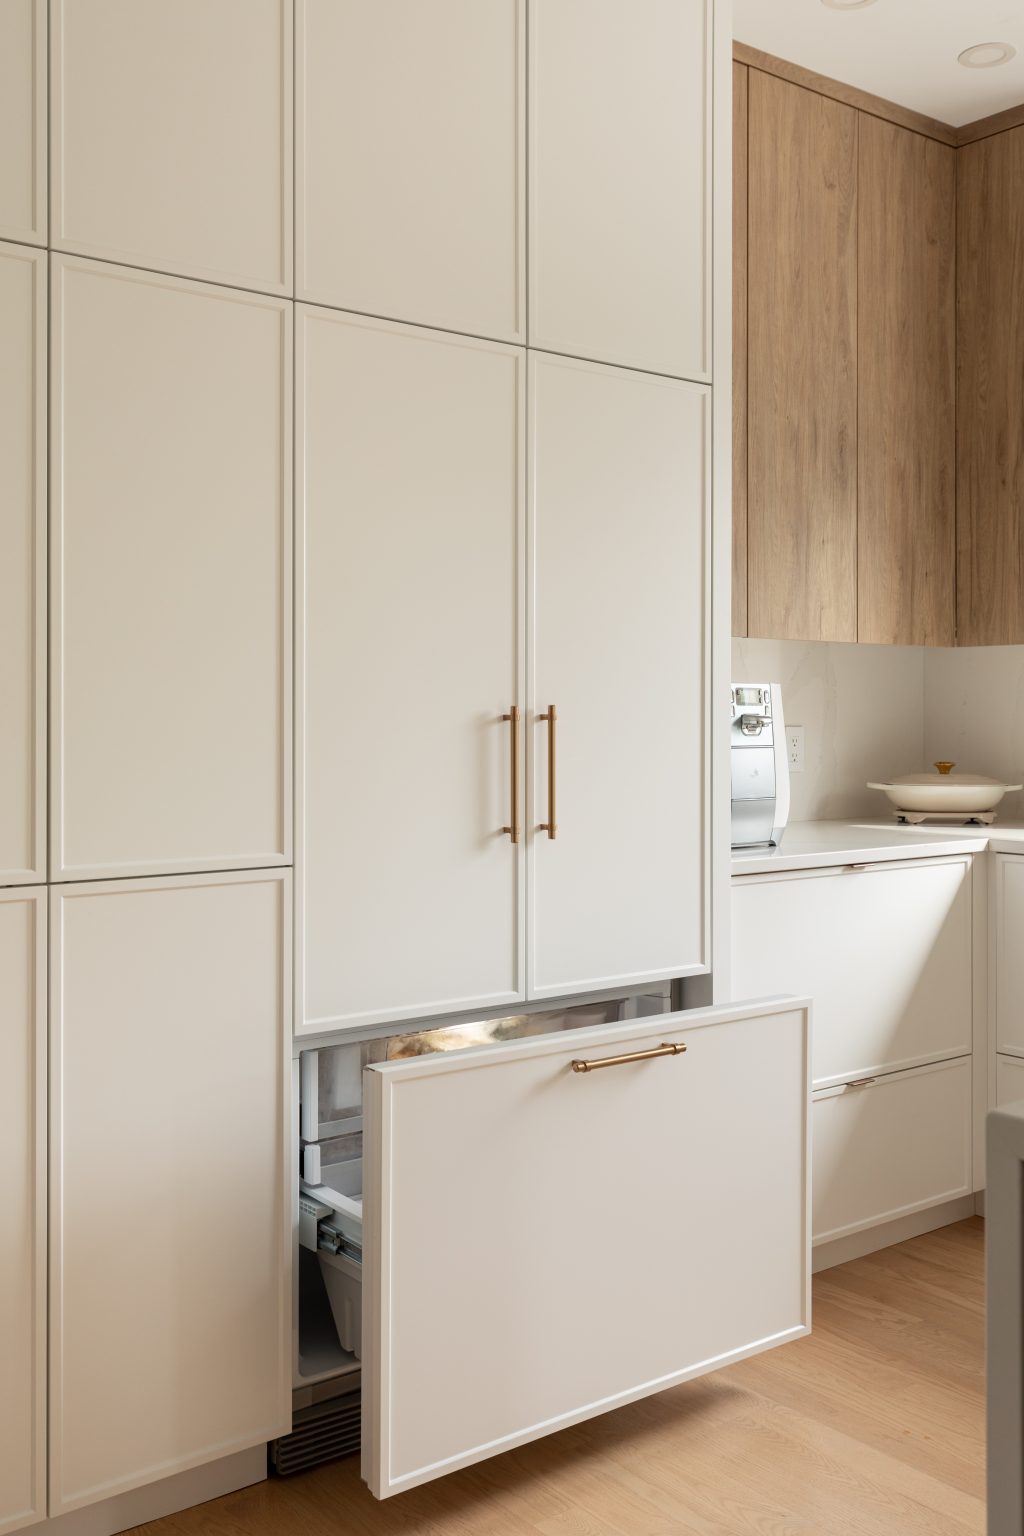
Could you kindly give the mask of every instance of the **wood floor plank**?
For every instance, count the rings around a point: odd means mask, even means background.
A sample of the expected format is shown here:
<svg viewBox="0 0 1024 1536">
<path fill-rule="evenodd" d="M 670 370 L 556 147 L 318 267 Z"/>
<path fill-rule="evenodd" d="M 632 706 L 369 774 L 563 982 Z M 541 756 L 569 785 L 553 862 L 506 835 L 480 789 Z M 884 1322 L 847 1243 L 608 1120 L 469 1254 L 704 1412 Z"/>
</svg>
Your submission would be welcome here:
<svg viewBox="0 0 1024 1536">
<path fill-rule="evenodd" d="M 361 1484 L 355 1456 L 290 1479 L 272 1481 L 137 1529 L 134 1536 L 982 1536 L 984 1529 L 983 1223 L 974 1219 L 819 1274 L 815 1279 L 813 1335 L 379 1504 Z"/>
</svg>

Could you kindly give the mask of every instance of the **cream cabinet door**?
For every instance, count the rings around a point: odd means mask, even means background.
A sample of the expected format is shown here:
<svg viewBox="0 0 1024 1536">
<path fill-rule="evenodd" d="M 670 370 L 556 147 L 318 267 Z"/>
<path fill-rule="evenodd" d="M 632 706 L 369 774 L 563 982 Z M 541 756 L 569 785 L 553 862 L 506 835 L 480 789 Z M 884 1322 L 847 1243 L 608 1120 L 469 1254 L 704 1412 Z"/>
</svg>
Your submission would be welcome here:
<svg viewBox="0 0 1024 1536">
<path fill-rule="evenodd" d="M 1001 1107 L 1024 1100 L 1024 1061 L 1017 1057 L 1005 1056 L 996 1056 L 996 1096 L 995 1107 Z"/>
<path fill-rule="evenodd" d="M 704 971 L 708 962 L 707 837 L 707 545 L 709 392 L 695 385 L 532 354 L 530 380 L 531 679 L 528 724 L 531 789 L 527 818 L 530 852 L 529 993 L 538 998 L 599 988 L 616 988 Z M 554 744 L 546 713 L 556 710 Z"/>
<path fill-rule="evenodd" d="M 363 1476 L 378 1497 L 385 1497 L 803 1334 L 809 1327 L 808 1005 L 788 999 L 744 1008 L 711 1010 L 385 1064 L 364 1072 Z M 580 1073 L 571 1064 L 656 1050 L 662 1043 L 684 1051 Z"/>
<path fill-rule="evenodd" d="M 354 311 L 510 341 L 525 340 L 525 0 L 341 0 L 297 0 L 297 296 Z"/>
<path fill-rule="evenodd" d="M 529 344 L 534 347 L 699 380 L 710 378 L 710 251 L 712 0 L 531 0 L 529 20 Z"/>
<path fill-rule="evenodd" d="M 290 1192 L 285 1189 L 286 1052 L 290 1021 L 288 945 L 290 875 L 266 872 L 65 886 L 53 896 L 51 947 L 50 1374 L 50 1513 L 54 1516 L 259 1443 L 290 1429 Z"/>
<path fill-rule="evenodd" d="M 516 841 L 502 828 L 521 827 L 517 726 L 506 717 L 522 707 L 523 354 L 518 349 L 298 307 L 297 410 L 303 452 L 298 481 L 300 644 L 299 700 L 300 1028 L 312 1031 L 510 1003 L 523 998 L 523 837 Z"/>
<path fill-rule="evenodd" d="M 0 885 L 38 882 L 46 879 L 46 374 L 47 254 L 26 247 L 0 243 Z"/>
<path fill-rule="evenodd" d="M 53 245 L 59 249 L 274 293 L 291 293 L 292 209 L 292 2 L 285 0 L 52 0 L 51 54 Z"/>
<path fill-rule="evenodd" d="M 738 999 L 775 991 L 796 991 L 814 997 L 814 1082 L 819 1087 L 971 1054 L 973 1039 L 972 865 L 969 857 L 735 878 L 732 884 L 732 993 Z"/>
<path fill-rule="evenodd" d="M 1 0 L 0 11 L 0 238 L 45 245 L 47 237 L 47 106 L 46 83 L 47 39 L 47 0 Z"/>
<path fill-rule="evenodd" d="M 1024 856 L 997 854 L 992 856 L 992 908 L 991 927 L 994 968 L 994 988 L 996 1027 L 996 1051 L 1024 1058 L 1024 949 L 1020 940 L 1024 930 Z"/>
<path fill-rule="evenodd" d="M 65 257 L 52 258 L 54 338 L 51 451 L 51 873 L 61 879 L 272 865 L 290 858 L 291 590 L 291 306 L 282 301 Z"/>
<path fill-rule="evenodd" d="M 46 1448 L 46 892 L 41 890 L 0 890 L 0 1169 L 0 1360 L 0 1533 L 10 1533 L 45 1518 Z"/>
</svg>

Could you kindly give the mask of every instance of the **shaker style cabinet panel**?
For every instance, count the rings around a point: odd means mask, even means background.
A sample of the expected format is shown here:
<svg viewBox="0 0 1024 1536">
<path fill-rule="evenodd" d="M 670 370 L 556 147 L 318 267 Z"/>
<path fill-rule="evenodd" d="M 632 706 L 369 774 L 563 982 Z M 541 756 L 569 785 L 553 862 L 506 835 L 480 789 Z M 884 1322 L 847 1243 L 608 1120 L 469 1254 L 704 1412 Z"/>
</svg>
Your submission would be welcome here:
<svg viewBox="0 0 1024 1536">
<path fill-rule="evenodd" d="M 999 645 L 1024 643 L 1024 568 L 1021 551 L 1024 526 L 1024 384 L 1020 362 L 1024 351 L 1024 311 L 1019 300 L 1024 287 L 1024 223 L 1021 219 L 1021 188 L 1024 184 L 1024 128 L 1015 128 L 959 149 L 957 210 L 958 228 L 958 433 L 957 564 L 958 643 L 962 645 Z"/>
<path fill-rule="evenodd" d="M 529 23 L 529 340 L 531 347 L 698 380 L 710 379 L 710 113 L 713 12 L 712 0 L 531 0 Z"/>
<path fill-rule="evenodd" d="M 0 1194 L 0 1362 L 0 1533 L 10 1533 L 41 1520 L 46 1515 L 46 1054 L 46 892 L 37 890 L 0 890 L 0 1166 L 4 1171 Z"/>
<path fill-rule="evenodd" d="M 791 998 L 777 1003 L 693 1013 L 385 1064 L 364 1073 L 365 1222 L 363 1324 L 363 1476 L 377 1497 L 386 1497 L 809 1331 L 808 1013 Z M 665 1044 L 677 1051 L 581 1073 L 572 1064 L 656 1050 Z"/>
<path fill-rule="evenodd" d="M 47 236 L 47 0 L 2 0 L 0 7 L 0 146 L 0 237 L 44 246 Z"/>
<path fill-rule="evenodd" d="M 796 992 L 814 997 L 814 1083 L 820 1088 L 877 1073 L 902 1070 L 934 1060 L 969 1055 L 972 1048 L 972 871 L 969 857 L 780 875 L 737 877 L 732 882 L 732 995 L 744 998 L 770 992 Z"/>
<path fill-rule="evenodd" d="M 69 258 L 53 257 L 54 365 L 51 446 L 51 876 L 64 879 L 287 863 L 290 855 L 291 593 L 291 312 L 286 302 Z"/>
<path fill-rule="evenodd" d="M 46 879 L 46 370 L 47 258 L 46 253 L 0 243 L 0 885 L 40 882 Z"/>
<path fill-rule="evenodd" d="M 270 1439 L 290 1429 L 290 1202 L 284 1184 L 286 1046 L 290 1022 L 288 945 L 290 875 L 284 871 L 66 886 L 53 894 L 51 946 L 50 1378 L 50 1513 L 60 1514 Z"/>
<path fill-rule="evenodd" d="M 534 354 L 530 364 L 530 583 L 532 654 L 529 709 L 530 997 L 544 997 L 697 973 L 708 967 L 707 545 L 710 391 L 697 385 Z"/>
<path fill-rule="evenodd" d="M 991 924 L 991 940 L 993 948 L 996 1037 L 995 1047 L 998 1052 L 1024 1058 L 1024 952 L 1020 938 L 1024 931 L 1024 856 L 993 854 L 992 860 L 993 896 Z"/>
<path fill-rule="evenodd" d="M 748 634 L 781 639 L 855 641 L 857 632 L 857 111 L 753 68 L 749 73 L 749 201 Z"/>
<path fill-rule="evenodd" d="M 51 74 L 53 246 L 58 249 L 275 293 L 291 292 L 292 206 L 292 0 L 52 0 Z"/>
<path fill-rule="evenodd" d="M 747 340 L 748 234 L 748 113 L 749 71 L 747 66 L 733 63 L 733 299 L 732 303 L 733 357 L 732 588 L 732 636 L 746 637 L 748 630 L 748 575 L 747 522 L 748 344 Z"/>
<path fill-rule="evenodd" d="M 348 0 L 296 0 L 297 89 L 296 120 L 297 296 L 349 310 L 509 341 L 525 341 L 525 0 Z"/>
<path fill-rule="evenodd" d="M 858 640 L 869 643 L 950 646 L 955 640 L 955 450 L 955 149 L 866 114 L 859 115 L 858 397 Z"/>
<path fill-rule="evenodd" d="M 298 478 L 300 672 L 299 677 L 299 1029 L 326 1029 L 515 1002 L 523 997 L 523 857 L 520 723 L 506 718 L 524 705 L 522 628 L 524 367 L 520 349 L 364 320 L 301 306 L 297 350 L 297 414 L 303 451 Z"/>
</svg>

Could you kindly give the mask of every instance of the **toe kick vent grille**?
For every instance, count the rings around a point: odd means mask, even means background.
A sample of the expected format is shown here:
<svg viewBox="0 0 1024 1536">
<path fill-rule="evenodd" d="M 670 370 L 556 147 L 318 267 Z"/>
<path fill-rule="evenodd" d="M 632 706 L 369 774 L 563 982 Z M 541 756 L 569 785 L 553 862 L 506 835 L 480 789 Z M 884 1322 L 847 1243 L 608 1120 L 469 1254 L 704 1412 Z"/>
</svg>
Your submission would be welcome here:
<svg viewBox="0 0 1024 1536">
<path fill-rule="evenodd" d="M 269 1443 L 270 1466 L 280 1476 L 287 1476 L 356 1452 L 360 1449 L 360 1393 L 356 1391 L 303 1409 L 296 1413 L 292 1433 Z"/>
</svg>

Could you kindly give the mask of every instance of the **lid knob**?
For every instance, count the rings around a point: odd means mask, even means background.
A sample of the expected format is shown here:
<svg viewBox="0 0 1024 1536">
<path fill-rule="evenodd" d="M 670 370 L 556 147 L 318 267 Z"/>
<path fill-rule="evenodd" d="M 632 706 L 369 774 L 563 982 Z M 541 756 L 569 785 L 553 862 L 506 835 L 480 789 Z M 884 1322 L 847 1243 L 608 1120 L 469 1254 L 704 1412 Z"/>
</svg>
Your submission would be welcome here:
<svg viewBox="0 0 1024 1536">
<path fill-rule="evenodd" d="M 954 762 L 943 760 L 938 760 L 933 765 L 940 775 L 949 775 L 956 766 Z"/>
</svg>

